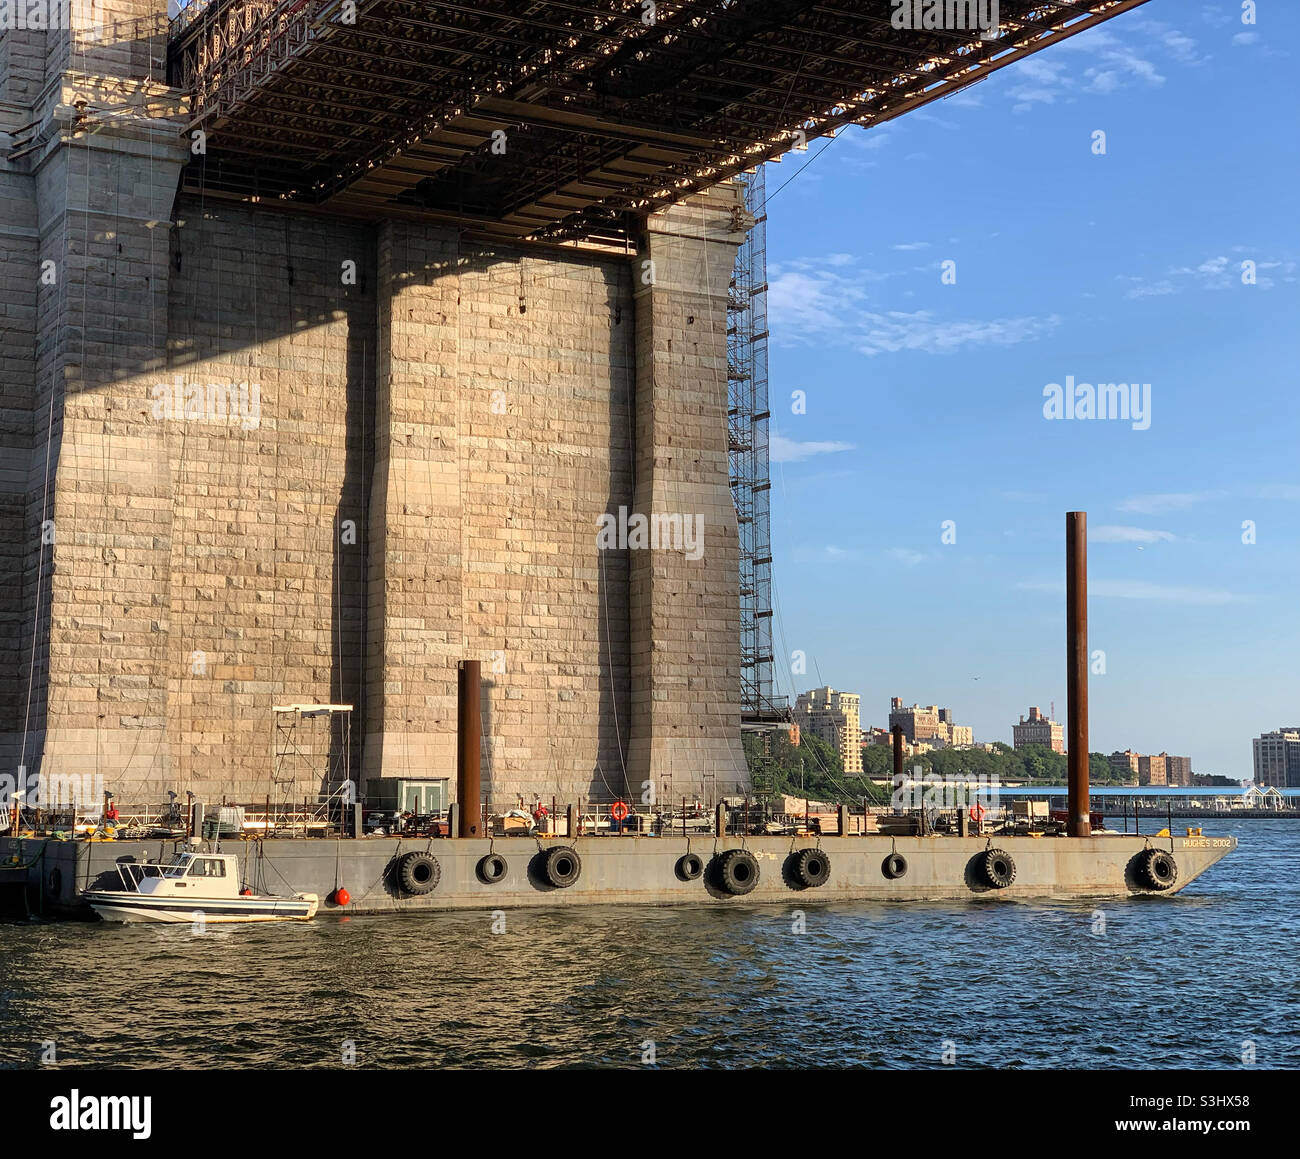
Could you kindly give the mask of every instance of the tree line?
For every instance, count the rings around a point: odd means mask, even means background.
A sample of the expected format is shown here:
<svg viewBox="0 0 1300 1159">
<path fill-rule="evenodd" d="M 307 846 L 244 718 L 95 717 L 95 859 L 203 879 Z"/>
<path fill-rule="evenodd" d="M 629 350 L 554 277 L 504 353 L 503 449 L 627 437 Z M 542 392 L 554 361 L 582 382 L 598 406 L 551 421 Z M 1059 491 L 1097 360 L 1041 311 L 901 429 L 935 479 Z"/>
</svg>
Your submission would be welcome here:
<svg viewBox="0 0 1300 1159">
<path fill-rule="evenodd" d="M 810 734 L 803 734 L 799 745 L 793 744 L 784 729 L 767 734 L 767 745 L 760 734 L 745 734 L 743 742 L 757 796 L 773 797 L 785 794 L 832 802 L 857 802 L 863 797 L 887 797 L 889 790 L 866 783 L 871 779 L 892 780 L 892 746 L 872 745 L 863 748 L 863 775 L 846 774 L 840 756 L 829 744 Z M 928 775 L 986 777 L 1003 784 L 1025 781 L 1043 785 L 1065 784 L 1068 773 L 1067 757 L 1043 746 L 1030 745 L 1018 750 L 999 742 L 992 749 L 936 749 L 904 759 L 907 773 L 918 778 Z M 1104 753 L 1089 753 L 1089 777 L 1092 784 L 1135 784 L 1137 780 L 1112 767 Z"/>
</svg>

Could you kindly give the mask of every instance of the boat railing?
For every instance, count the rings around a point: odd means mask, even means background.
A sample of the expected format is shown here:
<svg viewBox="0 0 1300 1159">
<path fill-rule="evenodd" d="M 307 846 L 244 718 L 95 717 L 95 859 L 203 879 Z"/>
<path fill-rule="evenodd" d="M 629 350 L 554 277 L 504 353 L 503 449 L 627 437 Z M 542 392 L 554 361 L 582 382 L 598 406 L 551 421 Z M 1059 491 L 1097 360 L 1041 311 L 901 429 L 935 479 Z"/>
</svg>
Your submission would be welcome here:
<svg viewBox="0 0 1300 1159">
<path fill-rule="evenodd" d="M 164 876 L 164 867 L 156 863 L 118 862 L 116 868 L 124 889 L 129 892 L 139 892 L 140 882 L 146 877 L 159 877 Z"/>
</svg>

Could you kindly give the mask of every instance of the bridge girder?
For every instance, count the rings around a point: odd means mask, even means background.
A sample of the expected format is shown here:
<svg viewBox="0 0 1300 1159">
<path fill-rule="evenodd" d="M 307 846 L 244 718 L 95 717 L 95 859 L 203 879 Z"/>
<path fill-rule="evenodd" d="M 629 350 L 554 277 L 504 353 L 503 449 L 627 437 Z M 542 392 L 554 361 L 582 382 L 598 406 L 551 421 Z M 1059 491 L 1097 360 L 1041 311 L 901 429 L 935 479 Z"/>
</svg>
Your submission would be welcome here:
<svg viewBox="0 0 1300 1159">
<path fill-rule="evenodd" d="M 170 82 L 191 92 L 194 123 L 208 134 L 208 156 L 187 170 L 186 186 L 212 194 L 273 199 L 360 216 L 425 215 L 500 237 L 626 245 L 638 217 L 789 150 L 850 125 L 874 126 L 958 91 L 1015 61 L 1146 2 L 1142 0 L 1001 0 L 997 30 L 894 29 L 890 0 L 658 0 L 650 22 L 643 0 L 478 0 L 470 4 L 420 0 L 358 0 L 354 23 L 344 23 L 344 0 L 212 0 L 177 26 L 169 48 Z"/>
</svg>

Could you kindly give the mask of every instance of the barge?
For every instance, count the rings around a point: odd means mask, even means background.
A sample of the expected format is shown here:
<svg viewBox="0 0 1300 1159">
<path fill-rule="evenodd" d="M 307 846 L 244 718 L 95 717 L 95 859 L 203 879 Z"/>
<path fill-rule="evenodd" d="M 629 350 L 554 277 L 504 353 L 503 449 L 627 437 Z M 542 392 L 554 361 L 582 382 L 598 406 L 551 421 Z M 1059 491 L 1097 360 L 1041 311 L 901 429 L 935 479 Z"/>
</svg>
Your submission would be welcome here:
<svg viewBox="0 0 1300 1159">
<path fill-rule="evenodd" d="M 1013 900 L 1175 895 L 1237 846 L 1234 837 L 1103 834 L 1087 838 L 1012 836 L 949 836 L 744 837 L 716 835 L 703 837 L 622 835 L 553 840 L 526 838 L 395 838 L 275 839 L 220 843 L 222 849 L 238 848 L 251 888 L 321 896 L 320 913 L 405 913 L 602 904 L 807 904 L 842 901 Z M 166 860 L 181 847 L 173 842 L 95 842 L 0 838 L 0 882 L 10 877 L 10 912 L 88 918 L 87 892 L 111 889 L 119 882 L 119 866 Z"/>
</svg>

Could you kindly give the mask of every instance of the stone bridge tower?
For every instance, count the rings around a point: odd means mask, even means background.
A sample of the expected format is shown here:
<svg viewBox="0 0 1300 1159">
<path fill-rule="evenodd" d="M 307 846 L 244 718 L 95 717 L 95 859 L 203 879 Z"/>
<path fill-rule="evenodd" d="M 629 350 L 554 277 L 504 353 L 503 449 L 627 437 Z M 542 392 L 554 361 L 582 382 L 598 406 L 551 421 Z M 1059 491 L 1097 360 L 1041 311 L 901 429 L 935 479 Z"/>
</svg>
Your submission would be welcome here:
<svg viewBox="0 0 1300 1159">
<path fill-rule="evenodd" d="M 349 772 L 366 780 L 454 777 L 456 660 L 483 661 L 485 787 L 496 803 L 522 796 L 640 799 L 647 781 L 661 797 L 710 796 L 747 786 L 740 725 L 737 531 L 728 482 L 726 308 L 732 259 L 748 225 L 737 189 L 726 183 L 645 218 L 634 254 L 475 239 L 446 222 L 290 210 L 181 188 L 182 169 L 199 165 L 187 93 L 168 86 L 163 0 L 104 0 L 89 10 L 98 26 L 0 31 L 0 754 L 4 765 L 79 784 L 83 801 L 101 784 L 124 802 L 157 803 L 167 791 L 243 801 L 314 796 Z M 305 738 L 302 771 L 273 766 L 273 704 L 353 703 L 352 734 Z M 698 544 L 600 545 L 601 516 L 622 511 L 674 529 L 691 519 Z"/>
</svg>

